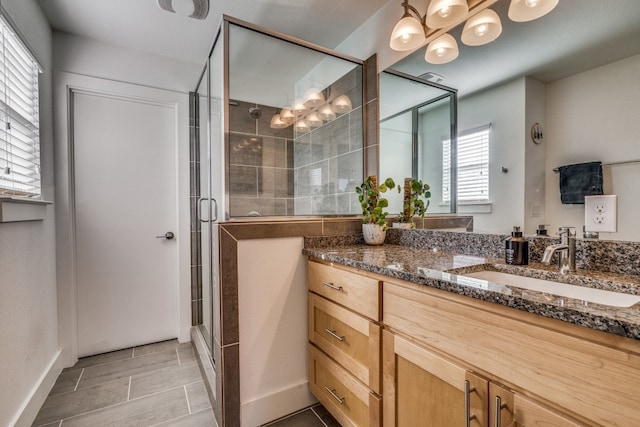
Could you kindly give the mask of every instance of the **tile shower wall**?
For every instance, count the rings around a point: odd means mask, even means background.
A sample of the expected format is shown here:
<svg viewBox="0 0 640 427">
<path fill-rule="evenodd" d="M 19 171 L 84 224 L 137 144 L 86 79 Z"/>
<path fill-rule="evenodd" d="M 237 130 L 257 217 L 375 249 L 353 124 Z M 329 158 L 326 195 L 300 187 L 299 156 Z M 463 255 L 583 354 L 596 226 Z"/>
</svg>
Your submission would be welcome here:
<svg viewBox="0 0 640 427">
<path fill-rule="evenodd" d="M 294 201 L 293 197 L 294 187 L 293 131 L 291 127 L 284 129 L 270 129 L 270 118 L 278 112 L 275 108 L 241 101 L 232 100 L 229 107 L 230 138 L 229 143 L 229 211 L 231 217 L 259 215 L 294 215 Z M 252 117 L 250 110 L 257 108 L 261 113 L 259 118 Z"/>
<path fill-rule="evenodd" d="M 361 183 L 363 175 L 363 145 L 362 72 L 360 68 L 356 68 L 334 83 L 328 90 L 329 101 L 345 93 L 350 98 L 353 108 L 351 112 L 336 116 L 336 119 L 306 133 L 295 135 L 294 146 L 295 198 L 295 215 L 306 215 L 359 214 L 361 211 L 354 188 Z"/>
</svg>

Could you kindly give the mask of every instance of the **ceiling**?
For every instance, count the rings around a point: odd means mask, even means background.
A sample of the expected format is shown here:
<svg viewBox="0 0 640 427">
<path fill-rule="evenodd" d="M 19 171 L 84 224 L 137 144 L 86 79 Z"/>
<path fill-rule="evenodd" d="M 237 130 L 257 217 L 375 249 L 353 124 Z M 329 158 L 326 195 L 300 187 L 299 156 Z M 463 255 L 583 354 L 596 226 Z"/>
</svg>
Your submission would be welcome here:
<svg viewBox="0 0 640 427">
<path fill-rule="evenodd" d="M 223 13 L 289 35 L 330 48 L 335 48 L 345 39 L 387 3 L 398 3 L 398 19 L 402 14 L 401 0 L 211 0 L 211 11 L 205 20 L 188 19 L 190 0 L 174 0 L 175 14 L 165 12 L 158 7 L 156 0 L 38 0 L 53 29 L 104 42 L 201 64 L 209 51 Z M 428 72 L 434 72 L 445 77 L 443 84 L 458 89 L 461 96 L 524 75 L 529 75 L 545 83 L 611 62 L 640 52 L 640 0 L 561 0 L 557 8 L 541 19 L 525 23 L 513 23 L 506 17 L 509 1 L 501 0 L 493 8 L 502 17 L 503 33 L 497 40 L 485 46 L 470 48 L 460 43 L 460 57 L 451 63 L 435 66 L 424 62 L 424 46 L 392 67 L 415 76 Z M 424 14 L 428 2 L 424 0 L 410 0 Z M 460 27 L 451 32 L 459 40 Z"/>
<path fill-rule="evenodd" d="M 212 45 L 214 36 L 223 14 L 231 16 L 333 49 L 389 0 L 210 0 L 210 13 L 205 20 L 198 20 L 187 17 L 193 8 L 191 0 L 174 0 L 173 4 L 177 14 L 169 13 L 160 9 L 156 0 L 37 0 L 53 29 L 113 44 L 192 62 L 203 63 Z"/>
</svg>

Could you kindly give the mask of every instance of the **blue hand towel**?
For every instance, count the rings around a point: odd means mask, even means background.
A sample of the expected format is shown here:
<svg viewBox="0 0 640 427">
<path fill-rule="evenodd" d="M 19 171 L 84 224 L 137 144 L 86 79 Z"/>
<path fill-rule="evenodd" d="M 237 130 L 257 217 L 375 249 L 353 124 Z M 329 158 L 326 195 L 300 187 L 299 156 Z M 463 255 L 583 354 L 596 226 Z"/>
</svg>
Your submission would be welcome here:
<svg viewBox="0 0 640 427">
<path fill-rule="evenodd" d="M 589 162 L 585 163 L 567 165 L 559 167 L 561 203 L 566 204 L 584 204 L 584 197 L 588 195 L 603 195 L 602 162 Z"/>
</svg>

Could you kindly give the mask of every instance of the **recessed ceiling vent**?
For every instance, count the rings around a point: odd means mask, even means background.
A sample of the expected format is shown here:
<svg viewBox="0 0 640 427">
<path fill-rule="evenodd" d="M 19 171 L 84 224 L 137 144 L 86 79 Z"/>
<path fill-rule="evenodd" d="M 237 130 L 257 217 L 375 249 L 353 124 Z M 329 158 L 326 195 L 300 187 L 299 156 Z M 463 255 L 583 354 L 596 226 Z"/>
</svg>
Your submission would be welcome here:
<svg viewBox="0 0 640 427">
<path fill-rule="evenodd" d="M 209 10 L 209 0 L 190 0 L 193 4 L 193 12 L 189 16 L 189 17 L 200 20 L 205 19 L 208 14 Z M 173 13 L 177 13 L 173 6 L 173 0 L 157 0 L 159 7 L 166 11 Z"/>
<path fill-rule="evenodd" d="M 422 79 L 436 83 L 441 83 L 445 80 L 444 77 L 438 74 L 432 72 L 428 72 L 418 76 L 418 77 Z"/>
</svg>

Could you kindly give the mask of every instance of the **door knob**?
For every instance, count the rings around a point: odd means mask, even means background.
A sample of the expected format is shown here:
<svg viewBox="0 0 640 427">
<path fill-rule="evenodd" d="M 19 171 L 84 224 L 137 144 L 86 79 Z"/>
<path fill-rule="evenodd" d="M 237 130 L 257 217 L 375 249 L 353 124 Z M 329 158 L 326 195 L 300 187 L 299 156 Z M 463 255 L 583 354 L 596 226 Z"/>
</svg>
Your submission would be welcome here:
<svg viewBox="0 0 640 427">
<path fill-rule="evenodd" d="M 170 232 L 166 232 L 164 235 L 156 236 L 156 238 L 163 238 L 169 240 L 173 239 L 174 237 L 174 233 Z"/>
</svg>

